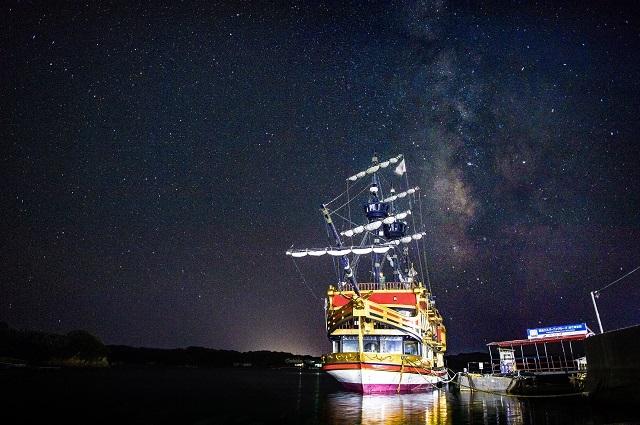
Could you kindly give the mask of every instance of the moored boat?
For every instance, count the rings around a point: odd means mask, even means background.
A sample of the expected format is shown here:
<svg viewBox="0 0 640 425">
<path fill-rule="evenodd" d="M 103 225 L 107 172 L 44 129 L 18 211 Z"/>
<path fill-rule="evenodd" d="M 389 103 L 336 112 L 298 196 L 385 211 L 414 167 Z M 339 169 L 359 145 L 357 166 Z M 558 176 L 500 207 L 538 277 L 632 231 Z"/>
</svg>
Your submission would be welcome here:
<svg viewBox="0 0 640 425">
<path fill-rule="evenodd" d="M 446 329 L 431 293 L 423 242 L 424 230 L 422 222 L 419 187 L 409 186 L 405 160 L 402 155 L 380 162 L 375 154 L 369 168 L 348 178 L 346 191 L 321 208 L 333 244 L 330 248 L 292 249 L 286 253 L 293 258 L 330 256 L 334 258 L 337 272 L 336 283 L 329 286 L 326 296 L 326 324 L 328 337 L 332 344 L 332 352 L 323 356 L 323 369 L 341 383 L 345 389 L 363 393 L 384 393 L 428 391 L 439 385 L 446 376 L 443 357 L 446 347 Z M 353 203 L 362 201 L 357 197 L 351 198 L 350 192 L 362 193 L 368 189 L 368 196 L 362 208 L 366 222 L 360 225 L 351 216 Z M 392 185 L 386 197 L 383 191 L 383 182 Z M 370 281 L 363 283 L 356 277 L 366 273 Z M 335 217 L 341 220 L 344 230 L 338 231 Z M 379 175 L 387 170 L 393 172 L 383 178 Z M 387 275 L 394 276 L 387 282 Z M 392 186 L 401 188 L 397 192 Z"/>
<path fill-rule="evenodd" d="M 584 341 L 593 334 L 585 323 L 528 329 L 528 338 L 488 343 L 490 363 L 474 362 L 468 364 L 469 369 L 457 374 L 454 384 L 463 390 L 520 395 L 542 395 L 577 394 L 582 393 L 587 366 L 584 350 Z M 476 371 L 470 371 L 473 363 L 478 366 Z"/>
</svg>

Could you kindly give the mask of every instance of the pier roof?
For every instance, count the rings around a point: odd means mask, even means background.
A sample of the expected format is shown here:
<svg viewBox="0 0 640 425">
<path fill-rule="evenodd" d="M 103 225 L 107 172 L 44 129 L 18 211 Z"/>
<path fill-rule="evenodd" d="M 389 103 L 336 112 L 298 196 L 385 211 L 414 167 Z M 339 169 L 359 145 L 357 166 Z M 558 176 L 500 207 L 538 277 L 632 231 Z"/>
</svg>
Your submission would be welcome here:
<svg viewBox="0 0 640 425">
<path fill-rule="evenodd" d="M 566 341 L 575 341 L 587 339 L 587 335 L 569 335 L 567 336 L 550 337 L 544 338 L 525 339 L 506 341 L 492 342 L 487 344 L 487 346 L 509 347 L 514 346 L 532 345 L 540 343 L 556 343 Z"/>
</svg>

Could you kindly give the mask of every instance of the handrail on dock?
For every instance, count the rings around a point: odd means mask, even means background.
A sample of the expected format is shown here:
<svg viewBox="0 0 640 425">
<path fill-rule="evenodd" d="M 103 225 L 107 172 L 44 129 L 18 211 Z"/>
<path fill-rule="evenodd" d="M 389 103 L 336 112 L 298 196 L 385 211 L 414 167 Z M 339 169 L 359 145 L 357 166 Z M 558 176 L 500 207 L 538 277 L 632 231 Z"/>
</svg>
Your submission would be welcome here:
<svg viewBox="0 0 640 425">
<path fill-rule="evenodd" d="M 576 356 L 576 349 L 580 350 L 581 343 L 588 336 L 580 334 L 581 335 L 558 336 L 542 338 L 531 338 L 524 340 L 518 340 L 494 342 L 488 343 L 491 373 L 510 373 L 521 372 L 537 374 L 572 374 L 581 372 L 580 361 L 581 356 Z M 492 347 L 497 347 L 498 357 L 493 356 Z M 577 342 L 578 346 L 574 347 Z"/>
</svg>

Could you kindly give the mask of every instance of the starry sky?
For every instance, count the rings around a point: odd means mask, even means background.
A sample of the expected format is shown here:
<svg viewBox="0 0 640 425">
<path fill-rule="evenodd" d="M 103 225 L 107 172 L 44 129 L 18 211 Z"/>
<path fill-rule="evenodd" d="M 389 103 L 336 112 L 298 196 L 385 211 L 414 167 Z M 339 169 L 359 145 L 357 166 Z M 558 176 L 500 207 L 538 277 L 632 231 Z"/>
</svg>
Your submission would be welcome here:
<svg viewBox="0 0 640 425">
<path fill-rule="evenodd" d="M 375 150 L 384 158 L 404 153 L 411 182 L 422 187 L 426 246 L 434 294 L 447 326 L 450 352 L 481 350 L 488 341 L 526 337 L 526 328 L 586 321 L 593 330 L 597 328 L 589 294 L 640 265 L 640 119 L 640 14 L 627 1 L 561 6 L 552 3 L 406 2 L 80 2 L 10 1 L 2 4 L 0 32 L 3 170 L 0 319 L 13 327 L 58 332 L 84 328 L 109 343 L 161 347 L 203 346 L 239 350 L 266 349 L 318 354 L 329 350 L 324 330 L 322 293 L 335 279 L 330 260 L 298 260 L 305 282 L 284 252 L 291 246 L 322 246 L 328 243 L 318 206 L 344 190 L 344 178 L 367 167 Z M 603 291 L 598 301 L 605 329 L 640 323 L 640 272 Z"/>
</svg>

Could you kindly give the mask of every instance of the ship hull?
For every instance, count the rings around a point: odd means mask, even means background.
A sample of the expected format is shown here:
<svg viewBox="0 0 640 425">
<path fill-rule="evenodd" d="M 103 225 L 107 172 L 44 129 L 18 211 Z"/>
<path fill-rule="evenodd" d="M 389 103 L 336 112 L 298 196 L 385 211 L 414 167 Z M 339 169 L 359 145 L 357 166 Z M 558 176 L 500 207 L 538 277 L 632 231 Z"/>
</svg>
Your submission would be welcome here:
<svg viewBox="0 0 640 425">
<path fill-rule="evenodd" d="M 360 362 L 354 363 L 326 365 L 322 368 L 340 383 L 346 390 L 366 394 L 410 393 L 431 391 L 442 382 L 445 373 L 423 368 L 403 367 L 401 365 L 375 364 Z"/>
</svg>

